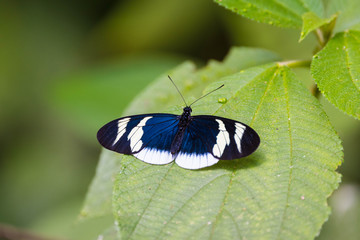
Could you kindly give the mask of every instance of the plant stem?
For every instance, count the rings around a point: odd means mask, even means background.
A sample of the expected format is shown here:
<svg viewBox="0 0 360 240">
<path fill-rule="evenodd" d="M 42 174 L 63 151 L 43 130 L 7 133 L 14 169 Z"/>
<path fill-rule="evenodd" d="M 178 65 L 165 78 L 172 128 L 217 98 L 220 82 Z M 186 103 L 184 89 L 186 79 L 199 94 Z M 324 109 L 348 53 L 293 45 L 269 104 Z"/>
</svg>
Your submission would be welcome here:
<svg viewBox="0 0 360 240">
<path fill-rule="evenodd" d="M 277 64 L 280 66 L 287 66 L 292 68 L 301 67 L 310 67 L 311 60 L 290 60 L 288 61 L 278 62 Z"/>
<path fill-rule="evenodd" d="M 324 47 L 327 43 L 329 41 L 334 24 L 335 20 L 334 22 L 333 20 L 332 25 L 329 29 L 323 31 L 323 29 L 321 28 L 316 29 L 315 32 L 314 32 L 317 38 L 319 45 L 320 45 L 316 51 L 317 52 L 324 48 Z M 280 66 L 284 66 L 285 65 L 289 67 L 295 68 L 296 67 L 310 67 L 311 61 L 312 60 L 289 60 L 291 61 L 278 62 L 279 67 Z M 319 99 L 320 96 L 320 92 L 318 88 L 316 83 L 315 82 L 311 88 L 311 94 L 318 99 Z"/>
<path fill-rule="evenodd" d="M 278 66 L 285 66 L 293 68 L 298 67 L 310 67 L 311 61 L 309 60 L 288 60 L 290 61 L 277 62 Z M 311 94 L 318 99 L 319 99 L 320 95 L 320 93 L 319 89 L 318 89 L 316 84 L 314 83 L 312 87 L 311 88 Z"/>
<path fill-rule="evenodd" d="M 21 239 L 32 240 L 55 240 L 52 238 L 47 238 L 37 235 L 34 234 L 30 232 L 16 228 L 12 226 L 1 224 L 0 225 L 0 239 L 9 240 L 17 240 Z"/>
<path fill-rule="evenodd" d="M 320 45 L 321 50 L 324 46 L 325 46 L 326 42 L 324 38 L 324 36 L 323 31 L 319 28 L 317 28 L 315 32 L 317 38 Z"/>
</svg>

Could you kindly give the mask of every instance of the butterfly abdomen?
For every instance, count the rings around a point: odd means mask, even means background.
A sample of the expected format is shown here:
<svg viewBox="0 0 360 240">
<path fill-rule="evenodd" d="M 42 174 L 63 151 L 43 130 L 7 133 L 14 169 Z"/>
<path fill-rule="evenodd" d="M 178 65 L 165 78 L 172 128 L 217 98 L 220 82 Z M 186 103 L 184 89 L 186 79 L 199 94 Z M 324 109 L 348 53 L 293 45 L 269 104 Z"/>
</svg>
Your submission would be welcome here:
<svg viewBox="0 0 360 240">
<path fill-rule="evenodd" d="M 175 154 L 180 151 L 180 150 L 184 136 L 186 130 L 191 121 L 191 113 L 192 109 L 189 107 L 185 107 L 184 110 L 183 114 L 180 117 L 180 119 L 178 125 L 178 130 L 172 142 L 170 151 L 171 151 L 172 154 Z"/>
</svg>

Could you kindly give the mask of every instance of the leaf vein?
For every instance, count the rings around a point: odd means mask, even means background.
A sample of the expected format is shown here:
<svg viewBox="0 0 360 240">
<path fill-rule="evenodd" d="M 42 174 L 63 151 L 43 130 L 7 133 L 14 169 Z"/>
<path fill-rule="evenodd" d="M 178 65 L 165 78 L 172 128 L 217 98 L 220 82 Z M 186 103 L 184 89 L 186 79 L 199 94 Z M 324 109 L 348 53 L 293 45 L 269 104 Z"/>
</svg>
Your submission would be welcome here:
<svg viewBox="0 0 360 240">
<path fill-rule="evenodd" d="M 151 197 L 146 205 L 143 209 L 142 213 L 140 215 L 139 220 L 135 223 L 133 228 L 131 232 L 127 238 L 127 239 L 131 239 L 132 236 L 136 230 L 136 229 L 145 213 L 149 206 L 152 201 L 153 198 L 159 189 L 161 185 L 161 184 L 168 175 L 170 170 L 171 169 L 172 169 L 175 164 L 173 163 L 167 170 L 164 175 L 161 179 L 159 183 Z"/>
<path fill-rule="evenodd" d="M 286 197 L 286 203 L 282 214 L 281 217 L 279 228 L 276 239 L 280 238 L 281 231 L 284 227 L 285 219 L 286 214 L 289 207 L 289 202 L 290 192 L 292 181 L 293 168 L 290 168 L 290 166 L 293 166 L 293 142 L 291 129 L 290 114 L 290 102 L 288 90 L 288 87 L 285 76 L 285 71 L 283 74 L 283 82 L 284 90 L 287 102 L 286 111 L 287 111 L 288 123 L 289 141 L 290 145 L 289 148 L 290 152 L 289 150 L 290 157 L 289 155 L 290 160 L 289 167 L 289 175 L 287 192 Z"/>
<path fill-rule="evenodd" d="M 205 183 L 201 186 L 200 186 L 198 191 L 194 192 L 195 193 L 191 196 L 184 202 L 182 204 L 172 215 L 170 219 L 166 222 L 160 230 L 159 234 L 160 236 L 163 232 L 163 231 L 165 228 L 180 211 L 188 202 L 194 198 L 194 196 L 195 196 L 201 192 L 201 189 L 215 181 L 219 178 L 224 176 L 228 174 L 225 173 L 223 173 L 221 174 L 216 176 L 212 179 L 206 183 Z"/>
<path fill-rule="evenodd" d="M 224 210 L 226 199 L 228 198 L 229 192 L 230 189 L 233 181 L 233 177 L 235 176 L 235 171 L 233 171 L 230 177 L 229 182 L 226 193 L 225 192 L 223 203 L 219 210 L 214 223 L 212 227 L 210 237 L 211 240 L 215 229 L 215 227 L 223 210 Z M 269 82 L 259 103 L 257 108 L 253 115 L 250 126 L 253 123 L 256 117 L 259 110 L 259 106 L 261 105 L 264 100 L 266 94 L 269 89 L 270 84 L 275 78 L 276 74 L 278 70 L 276 70 L 273 75 L 272 79 Z M 232 98 L 234 98 L 233 96 Z"/>
<path fill-rule="evenodd" d="M 226 212 L 232 221 L 235 227 L 237 235 L 237 238 L 235 239 L 242 239 L 241 230 L 240 230 L 238 225 L 234 217 L 230 212 L 225 209 L 224 212 L 225 214 Z"/>
<path fill-rule="evenodd" d="M 268 92 L 272 82 L 274 81 L 276 74 L 277 76 L 278 69 L 279 68 L 277 68 L 274 73 L 267 86 L 264 92 L 264 93 L 261 98 L 259 104 L 258 104 L 253 116 L 253 117 L 249 125 L 252 126 L 259 112 L 260 107 L 264 101 L 267 91 Z"/>
<path fill-rule="evenodd" d="M 224 209 L 226 200 L 228 198 L 229 192 L 230 189 L 233 181 L 232 182 L 234 175 L 235 177 L 235 172 L 234 170 L 231 174 L 228 185 L 226 192 L 224 195 L 224 197 L 218 213 L 215 219 L 214 224 L 213 224 L 211 229 L 211 233 L 209 237 L 210 240 L 212 239 L 213 234 L 215 230 L 215 226 L 216 226 L 220 216 Z"/>
</svg>

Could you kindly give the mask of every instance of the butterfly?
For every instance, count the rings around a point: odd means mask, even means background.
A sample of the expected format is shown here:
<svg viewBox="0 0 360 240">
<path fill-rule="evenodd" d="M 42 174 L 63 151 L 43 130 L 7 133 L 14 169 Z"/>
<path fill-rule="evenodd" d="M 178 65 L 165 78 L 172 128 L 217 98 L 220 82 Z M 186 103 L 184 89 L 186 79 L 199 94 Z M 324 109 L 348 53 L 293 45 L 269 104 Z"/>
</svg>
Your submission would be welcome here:
<svg viewBox="0 0 360 240">
<path fill-rule="evenodd" d="M 224 86 L 223 85 L 199 98 L 188 106 L 176 85 L 169 76 L 168 76 L 185 102 L 186 107 L 183 108 L 183 113 L 178 115 L 163 113 L 156 113 L 136 115 L 123 117 L 112 121 L 103 126 L 97 133 L 97 138 L 100 144 L 107 149 L 120 153 L 128 155 L 132 155 L 146 163 L 161 165 L 170 163 L 175 160 L 175 163 L 179 166 L 186 169 L 198 169 L 210 166 L 215 164 L 220 160 L 229 160 L 241 158 L 249 155 L 257 149 L 260 143 L 260 137 L 252 128 L 243 123 L 231 119 L 209 115 L 191 115 L 192 110 L 191 105 L 202 98 Z"/>
</svg>

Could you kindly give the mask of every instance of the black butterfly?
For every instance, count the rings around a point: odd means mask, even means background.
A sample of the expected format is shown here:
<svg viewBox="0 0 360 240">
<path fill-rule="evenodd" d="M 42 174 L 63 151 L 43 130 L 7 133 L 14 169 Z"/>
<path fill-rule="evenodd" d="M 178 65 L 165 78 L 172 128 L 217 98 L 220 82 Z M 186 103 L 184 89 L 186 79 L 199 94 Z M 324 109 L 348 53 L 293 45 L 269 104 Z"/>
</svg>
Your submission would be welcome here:
<svg viewBox="0 0 360 240">
<path fill-rule="evenodd" d="M 184 100 L 186 106 L 183 110 L 182 115 L 167 114 L 161 113 L 146 114 L 123 117 L 112 121 L 103 126 L 97 133 L 97 139 L 103 147 L 116 152 L 134 156 L 139 159 L 147 163 L 160 165 L 170 163 L 175 159 L 176 164 L 183 168 L 190 169 L 198 169 L 213 165 L 220 160 L 229 160 L 236 159 L 247 156 L 255 151 L 260 143 L 260 139 L 257 133 L 250 127 L 240 122 L 233 120 L 216 116 L 204 115 L 191 116 L 192 110 L 190 106 L 203 97 L 222 87 L 223 85 L 218 88 L 206 94 L 188 106 Z"/>
</svg>

